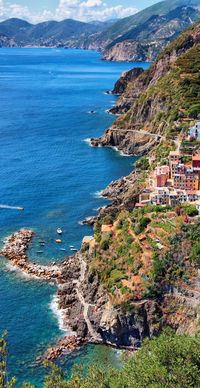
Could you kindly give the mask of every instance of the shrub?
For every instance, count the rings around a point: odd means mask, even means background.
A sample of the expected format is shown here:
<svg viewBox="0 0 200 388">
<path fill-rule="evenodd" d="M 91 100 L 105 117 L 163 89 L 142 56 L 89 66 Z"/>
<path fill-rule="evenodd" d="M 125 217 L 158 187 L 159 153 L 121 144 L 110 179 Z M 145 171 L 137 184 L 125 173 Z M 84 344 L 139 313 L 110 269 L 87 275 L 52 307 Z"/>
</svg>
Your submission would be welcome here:
<svg viewBox="0 0 200 388">
<path fill-rule="evenodd" d="M 187 203 L 186 204 L 182 204 L 181 206 L 184 210 L 188 216 L 193 217 L 198 215 L 198 211 L 195 205 Z"/>
<path fill-rule="evenodd" d="M 136 233 L 137 235 L 143 232 L 151 221 L 152 220 L 146 217 L 142 217 L 138 224 L 136 224 L 134 231 L 135 231 L 135 235 Z"/>
<path fill-rule="evenodd" d="M 100 243 L 101 250 L 102 249 L 105 251 L 109 249 L 110 242 L 111 238 L 110 234 L 106 235 L 102 238 L 102 239 Z"/>
<path fill-rule="evenodd" d="M 59 371 L 57 367 L 52 369 L 50 375 L 46 378 L 44 388 L 58 387 L 69 388 L 110 388 L 114 387 L 119 388 L 131 388 L 135 387 L 139 388 L 150 387 L 179 387 L 184 388 L 200 386 L 200 376 L 199 372 L 200 364 L 200 336 L 178 335 L 174 334 L 171 330 L 167 330 L 157 338 L 149 339 L 144 341 L 139 351 L 134 353 L 125 363 L 122 369 L 114 369 L 108 366 L 103 368 L 96 365 L 91 366 L 85 374 L 85 369 L 75 368 L 72 374 L 71 379 L 67 381 Z M 134 314 L 134 308 L 125 302 L 122 306 L 123 314 L 127 313 Z"/>
<path fill-rule="evenodd" d="M 192 105 L 188 110 L 188 113 L 189 117 L 196 119 L 199 117 L 200 113 L 200 104 L 196 104 Z"/>
<path fill-rule="evenodd" d="M 141 157 L 136 163 L 136 168 L 142 170 L 142 171 L 146 171 L 149 170 L 149 166 L 150 167 L 148 158 L 144 156 L 145 157 Z"/>
</svg>

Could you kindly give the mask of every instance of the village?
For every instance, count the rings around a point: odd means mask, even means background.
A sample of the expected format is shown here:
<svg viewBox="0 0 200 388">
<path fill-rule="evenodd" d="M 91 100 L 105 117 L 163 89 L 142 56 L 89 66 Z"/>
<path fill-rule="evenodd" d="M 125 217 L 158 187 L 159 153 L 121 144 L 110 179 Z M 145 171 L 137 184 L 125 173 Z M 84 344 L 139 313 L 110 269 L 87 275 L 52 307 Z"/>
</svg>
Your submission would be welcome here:
<svg viewBox="0 0 200 388">
<path fill-rule="evenodd" d="M 140 208 L 146 206 L 147 204 L 164 205 L 168 205 L 174 207 L 183 203 L 193 202 L 197 208 L 200 215 L 200 153 L 195 151 L 193 145 L 200 143 L 200 122 L 196 122 L 194 126 L 190 128 L 186 138 L 185 134 L 182 138 L 178 148 L 176 151 L 170 151 L 169 156 L 166 161 L 165 164 L 157 165 L 151 173 L 148 179 L 148 184 L 139 195 L 139 200 L 136 204 L 136 208 Z M 151 165 L 154 160 L 152 156 L 149 160 Z M 187 144 L 187 149 L 185 150 L 184 145 Z"/>
</svg>

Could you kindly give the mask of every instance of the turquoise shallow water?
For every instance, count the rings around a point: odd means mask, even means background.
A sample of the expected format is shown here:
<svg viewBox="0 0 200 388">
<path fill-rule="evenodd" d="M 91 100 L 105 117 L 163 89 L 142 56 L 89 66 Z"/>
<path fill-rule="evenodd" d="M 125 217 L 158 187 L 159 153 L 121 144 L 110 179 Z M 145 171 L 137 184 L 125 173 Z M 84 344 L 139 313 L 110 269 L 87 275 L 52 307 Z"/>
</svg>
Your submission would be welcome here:
<svg viewBox="0 0 200 388">
<path fill-rule="evenodd" d="M 92 233 L 92 228 L 79 226 L 79 221 L 96 213 L 97 208 L 106 204 L 106 200 L 98 197 L 98 193 L 111 181 L 129 173 L 135 158 L 122 157 L 116 150 L 90 147 L 84 139 L 100 135 L 112 122 L 114 118 L 105 111 L 114 104 L 116 97 L 104 94 L 105 90 L 111 89 L 121 72 L 139 64 L 111 63 L 101 61 L 98 53 L 89 51 L 46 49 L 0 49 L 0 132 L 1 136 L 0 171 L 0 204 L 25 207 L 24 212 L 8 209 L 0 209 L 0 234 L 1 244 L 5 236 L 23 227 L 29 227 L 35 230 L 36 235 L 29 255 L 36 261 L 44 263 L 62 260 L 66 254 L 71 254 L 69 246 L 73 245 L 78 248 L 84 235 Z M 62 334 L 56 317 L 49 306 L 56 291 L 54 287 L 37 281 L 31 281 L 18 274 L 7 270 L 6 264 L 2 259 L 0 270 L 0 331 L 7 329 L 9 333 L 9 371 L 18 377 L 18 387 L 24 379 L 35 383 L 38 388 L 42 386 L 43 371 L 35 365 L 35 358 Z M 113 363 L 113 351 L 104 348 L 88 347 L 75 355 L 62 361 L 68 371 L 75 362 L 88 363 L 100 356 L 101 360 Z M 62 248 L 66 249 L 66 253 L 60 250 L 61 247 L 55 244 L 57 226 L 64 230 Z M 46 240 L 46 245 L 42 253 L 36 253 L 42 249 L 39 245 L 39 240 Z M 89 110 L 96 110 L 96 115 L 89 114 Z"/>
</svg>

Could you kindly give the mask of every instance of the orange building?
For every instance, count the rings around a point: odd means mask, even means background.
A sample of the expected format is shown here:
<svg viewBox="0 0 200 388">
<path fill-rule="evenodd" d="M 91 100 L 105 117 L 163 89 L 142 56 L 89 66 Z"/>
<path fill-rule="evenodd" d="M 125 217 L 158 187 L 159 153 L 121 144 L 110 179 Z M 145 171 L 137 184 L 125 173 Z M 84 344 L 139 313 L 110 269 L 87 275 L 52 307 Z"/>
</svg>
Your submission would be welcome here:
<svg viewBox="0 0 200 388">
<path fill-rule="evenodd" d="M 194 190 L 199 190 L 199 175 L 196 173 L 192 171 L 186 171 L 185 174 L 176 174 L 174 177 L 174 188 L 177 189 L 189 191 Z"/>
</svg>

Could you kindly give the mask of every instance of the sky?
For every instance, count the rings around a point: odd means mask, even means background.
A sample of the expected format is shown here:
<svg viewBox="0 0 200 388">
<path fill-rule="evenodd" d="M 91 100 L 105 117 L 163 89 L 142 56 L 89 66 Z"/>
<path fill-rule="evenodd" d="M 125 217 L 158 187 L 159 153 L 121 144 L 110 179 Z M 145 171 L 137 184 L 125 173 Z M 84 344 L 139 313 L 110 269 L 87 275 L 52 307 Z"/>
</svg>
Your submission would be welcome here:
<svg viewBox="0 0 200 388">
<path fill-rule="evenodd" d="M 33 23 L 36 23 L 48 20 L 62 20 L 67 18 L 71 18 L 83 21 L 101 20 L 102 21 L 129 16 L 139 11 L 140 10 L 160 1 L 158 0 L 13 0 L 0 0 L 0 20 L 4 20 L 13 17 L 25 19 Z"/>
</svg>

